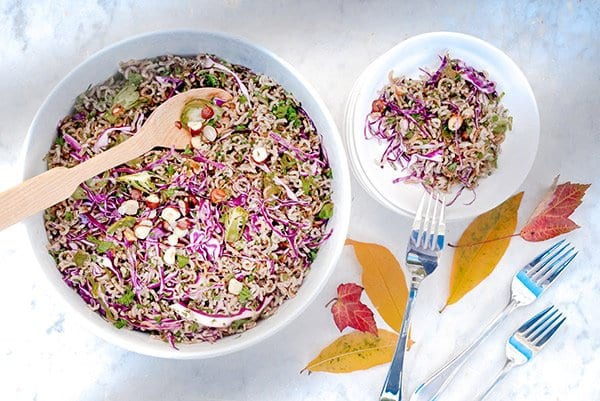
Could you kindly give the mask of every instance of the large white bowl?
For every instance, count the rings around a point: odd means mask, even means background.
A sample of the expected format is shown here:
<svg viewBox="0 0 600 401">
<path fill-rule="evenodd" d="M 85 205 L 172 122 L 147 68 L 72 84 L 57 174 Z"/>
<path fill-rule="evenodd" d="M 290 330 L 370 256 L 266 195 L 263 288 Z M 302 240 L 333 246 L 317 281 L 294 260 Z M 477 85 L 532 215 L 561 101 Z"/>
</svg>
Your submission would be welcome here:
<svg viewBox="0 0 600 401">
<path fill-rule="evenodd" d="M 184 359 L 213 357 L 236 351 L 256 343 L 271 335 L 298 316 L 316 296 L 326 282 L 334 268 L 343 247 L 348 228 L 350 212 L 350 186 L 349 171 L 341 139 L 335 124 L 326 106 L 314 89 L 293 67 L 269 51 L 246 41 L 223 34 L 184 30 L 176 30 L 151 33 L 129 39 L 110 46 L 93 55 L 64 78 L 49 95 L 34 118 L 25 141 L 24 158 L 24 180 L 47 170 L 43 158 L 55 139 L 57 122 L 71 111 L 76 96 L 84 91 L 89 85 L 98 83 L 117 72 L 118 63 L 122 61 L 151 57 L 167 54 L 192 55 L 199 53 L 210 53 L 274 78 L 297 98 L 313 120 L 322 137 L 333 171 L 333 200 L 335 207 L 333 218 L 328 222 L 334 233 L 321 249 L 297 295 L 283 304 L 272 317 L 259 322 L 256 327 L 241 334 L 227 337 L 214 343 L 200 343 L 178 346 L 179 350 L 173 349 L 169 344 L 143 333 L 125 329 L 118 329 L 91 310 L 78 294 L 64 283 L 54 261 L 45 249 L 48 242 L 44 228 L 42 214 L 38 214 L 25 222 L 32 248 L 46 277 L 70 310 L 95 333 L 105 340 L 135 352 L 160 357 Z"/>
</svg>

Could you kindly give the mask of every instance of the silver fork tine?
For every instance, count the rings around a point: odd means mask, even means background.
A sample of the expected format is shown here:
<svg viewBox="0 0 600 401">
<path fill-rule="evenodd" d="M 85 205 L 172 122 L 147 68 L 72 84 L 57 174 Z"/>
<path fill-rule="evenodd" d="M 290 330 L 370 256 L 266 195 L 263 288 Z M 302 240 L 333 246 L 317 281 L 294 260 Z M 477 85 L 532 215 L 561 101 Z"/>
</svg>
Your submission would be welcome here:
<svg viewBox="0 0 600 401">
<path fill-rule="evenodd" d="M 425 200 L 426 194 L 422 195 L 413 223 L 411 235 L 411 240 L 413 240 L 415 244 L 419 244 L 418 243 L 419 236 L 422 231 L 421 228 L 423 220 L 423 211 Z M 413 235 L 417 235 L 416 237 Z"/>
<path fill-rule="evenodd" d="M 560 247 L 557 251 L 549 253 L 545 259 L 532 267 L 528 272 L 528 276 L 533 279 L 535 275 L 539 273 L 554 259 L 564 251 L 570 244 L 566 243 Z"/>
<path fill-rule="evenodd" d="M 541 276 L 545 275 L 545 274 L 559 263 L 565 256 L 570 254 L 575 249 L 570 243 L 566 243 L 557 251 L 542 265 L 530 276 L 534 280 L 539 280 Z"/>
<path fill-rule="evenodd" d="M 530 263 L 530 268 L 532 268 L 536 265 L 549 254 L 565 242 L 565 239 L 562 239 L 539 255 L 533 260 Z"/>
<path fill-rule="evenodd" d="M 518 332 L 520 333 L 524 333 L 534 324 L 542 317 L 546 314 L 552 309 L 553 305 L 551 305 L 546 308 L 528 320 L 522 325 L 519 327 Z"/>
<path fill-rule="evenodd" d="M 445 202 L 446 196 L 441 194 L 441 199 L 440 201 L 441 207 L 438 224 L 436 229 L 435 242 L 436 240 L 435 249 L 440 250 L 442 249 L 444 245 L 445 225 L 445 221 L 444 216 L 446 204 Z"/>
<path fill-rule="evenodd" d="M 419 239 L 417 243 L 418 247 L 426 248 L 427 235 L 431 221 L 431 217 L 430 213 L 432 200 L 432 196 L 427 196 L 428 199 L 426 211 L 424 221 L 423 219 L 422 227 L 419 234 Z"/>
<path fill-rule="evenodd" d="M 437 234 L 437 226 L 439 225 L 438 208 L 439 198 L 439 194 L 435 194 L 437 195 L 433 201 L 433 210 L 429 228 L 427 232 L 428 234 L 428 238 L 427 243 L 425 247 L 431 250 L 435 250 L 434 242 L 437 237 L 436 232 Z"/>
<path fill-rule="evenodd" d="M 555 316 L 560 312 L 555 308 L 550 308 L 545 314 L 538 316 L 536 321 L 534 325 L 527 330 L 521 333 L 530 341 L 533 341 L 541 334 L 547 329 L 547 327 L 553 323 L 552 319 L 556 320 L 559 316 Z"/>
<path fill-rule="evenodd" d="M 564 263 L 554 270 L 554 272 L 549 275 L 542 284 L 543 285 L 548 285 L 554 281 L 563 271 L 572 260 L 577 256 L 578 252 L 576 252 L 568 258 Z"/>
<path fill-rule="evenodd" d="M 562 317 L 562 319 L 546 332 L 546 333 L 542 338 L 537 341 L 536 340 L 535 346 L 540 347 L 544 345 L 554 334 L 558 329 L 565 321 L 567 317 Z"/>
<path fill-rule="evenodd" d="M 577 253 L 574 247 L 572 247 L 564 253 L 552 263 L 553 264 L 539 274 L 539 276 L 536 281 L 541 285 L 547 281 L 549 277 L 553 275 L 554 272 L 558 270 L 562 271 L 571 260 L 575 257 Z"/>
</svg>

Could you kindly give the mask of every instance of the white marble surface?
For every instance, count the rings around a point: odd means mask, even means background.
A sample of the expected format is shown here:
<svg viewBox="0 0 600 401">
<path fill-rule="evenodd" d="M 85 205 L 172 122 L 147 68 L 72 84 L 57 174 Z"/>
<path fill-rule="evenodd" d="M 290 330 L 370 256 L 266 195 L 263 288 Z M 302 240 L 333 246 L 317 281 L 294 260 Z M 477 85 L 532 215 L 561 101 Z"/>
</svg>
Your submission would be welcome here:
<svg viewBox="0 0 600 401">
<path fill-rule="evenodd" d="M 527 317 L 552 301 L 564 309 L 569 317 L 567 326 L 532 363 L 511 374 L 495 391 L 491 400 L 600 400 L 600 314 L 597 309 L 600 290 L 600 258 L 595 250 L 599 242 L 600 150 L 600 69 L 600 3 L 592 1 L 533 1 L 524 2 L 472 1 L 459 2 L 337 1 L 109 1 L 0 1 L 0 189 L 19 182 L 18 156 L 30 120 L 48 92 L 69 70 L 100 48 L 129 36 L 158 29 L 191 28 L 232 32 L 269 48 L 297 67 L 316 86 L 341 127 L 345 99 L 354 80 L 370 61 L 406 37 L 427 31 L 446 30 L 475 34 L 507 52 L 525 72 L 538 99 L 542 124 L 541 143 L 535 165 L 522 188 L 526 193 L 519 217 L 523 220 L 557 173 L 564 179 L 594 184 L 574 217 L 583 227 L 568 237 L 582 249 L 579 257 L 558 285 L 533 306 L 518 311 L 481 348 L 480 358 L 469 363 L 448 395 L 447 400 L 470 400 L 501 366 L 505 339 Z M 2 328 L 0 332 L 0 400 L 130 400 L 375 400 L 388 366 L 344 375 L 298 373 L 306 363 L 339 334 L 323 304 L 333 297 L 338 283 L 359 280 L 359 267 L 351 249 L 345 249 L 335 274 L 319 297 L 297 320 L 270 339 L 246 351 L 212 360 L 190 361 L 161 360 L 130 353 L 102 341 L 78 325 L 77 320 L 67 314 L 43 279 L 24 242 L 24 229 L 20 224 L 0 233 Z M 461 302 L 440 315 L 437 311 L 446 298 L 450 255 L 446 254 L 439 270 L 424 283 L 415 311 L 414 337 L 417 342 L 409 354 L 406 383 L 409 391 L 473 336 L 472 332 L 504 305 L 511 274 L 547 244 L 527 244 L 515 238 L 494 274 Z M 350 237 L 385 244 L 401 258 L 410 221 L 377 206 L 361 188 L 354 186 Z M 456 239 L 466 224 L 451 223 L 449 237 Z"/>
</svg>

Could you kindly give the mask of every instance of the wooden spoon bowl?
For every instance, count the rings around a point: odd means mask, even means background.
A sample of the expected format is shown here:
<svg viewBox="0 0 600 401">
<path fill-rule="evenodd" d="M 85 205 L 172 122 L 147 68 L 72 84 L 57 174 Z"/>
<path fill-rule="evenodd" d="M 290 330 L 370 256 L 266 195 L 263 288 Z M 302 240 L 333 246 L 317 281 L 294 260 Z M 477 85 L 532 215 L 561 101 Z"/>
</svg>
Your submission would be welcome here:
<svg viewBox="0 0 600 401">
<path fill-rule="evenodd" d="M 187 129 L 178 124 L 185 104 L 192 100 L 199 99 L 211 100 L 217 98 L 227 101 L 233 97 L 227 92 L 217 88 L 197 88 L 175 95 L 156 108 L 136 134 L 122 143 L 107 150 L 71 168 L 63 167 L 53 168 L 18 185 L 0 194 L 0 230 L 1 230 L 70 197 L 81 183 L 105 171 L 136 158 L 157 147 L 166 148 L 185 149 L 190 143 L 190 135 Z"/>
</svg>

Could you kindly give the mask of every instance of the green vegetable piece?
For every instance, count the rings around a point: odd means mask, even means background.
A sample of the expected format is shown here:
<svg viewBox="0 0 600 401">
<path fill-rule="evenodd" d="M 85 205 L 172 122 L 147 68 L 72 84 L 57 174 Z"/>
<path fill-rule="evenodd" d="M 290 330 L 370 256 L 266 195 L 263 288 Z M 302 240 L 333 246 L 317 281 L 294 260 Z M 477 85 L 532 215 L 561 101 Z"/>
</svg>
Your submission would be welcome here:
<svg viewBox="0 0 600 401">
<path fill-rule="evenodd" d="M 113 100 L 113 108 L 118 105 L 127 110 L 131 109 L 137 102 L 140 96 L 137 90 L 137 86 L 131 83 L 128 83 L 116 94 Z"/>
<path fill-rule="evenodd" d="M 73 217 L 73 213 L 71 211 L 67 211 L 64 213 L 64 217 L 66 221 L 72 221 Z"/>
<path fill-rule="evenodd" d="M 63 145 L 64 147 L 65 142 L 64 137 L 63 139 L 62 135 L 58 135 L 55 140 L 55 143 L 62 147 Z"/>
<path fill-rule="evenodd" d="M 84 251 L 80 250 L 79 250 L 74 254 L 73 259 L 73 261 L 76 265 L 77 267 L 81 267 L 90 259 L 90 255 Z"/>
<path fill-rule="evenodd" d="M 185 149 L 182 153 L 185 155 L 190 155 L 190 156 L 194 154 L 194 153 L 190 145 L 187 145 Z"/>
<path fill-rule="evenodd" d="M 316 259 L 318 251 L 317 249 L 311 249 L 308 255 L 309 260 L 312 262 Z"/>
<path fill-rule="evenodd" d="M 102 115 L 102 116 L 105 120 L 111 124 L 115 124 L 118 120 L 118 117 L 113 115 L 111 111 L 105 111 Z"/>
<path fill-rule="evenodd" d="M 176 254 L 176 262 L 178 267 L 181 268 L 185 267 L 189 262 L 189 258 L 183 255 Z"/>
<path fill-rule="evenodd" d="M 322 207 L 317 216 L 321 219 L 330 219 L 333 215 L 333 204 L 331 203 L 327 203 L 322 206 Z"/>
<path fill-rule="evenodd" d="M 236 242 L 240 239 L 248 219 L 248 212 L 240 206 L 233 208 L 229 209 L 225 221 L 225 240 L 230 243 Z"/>
<path fill-rule="evenodd" d="M 115 301 L 120 304 L 125 306 L 129 306 L 133 301 L 135 296 L 135 294 L 131 287 L 127 287 L 125 293 Z"/>
<path fill-rule="evenodd" d="M 250 318 L 246 318 L 244 319 L 234 320 L 236 321 L 232 322 L 231 327 L 230 325 L 231 330 L 236 331 L 240 329 L 243 325 L 251 320 Z"/>
<path fill-rule="evenodd" d="M 115 249 L 115 244 L 112 242 L 100 240 L 92 236 L 88 236 L 87 235 L 86 240 L 93 243 L 97 246 L 96 250 L 100 253 L 105 253 L 110 249 Z"/>
<path fill-rule="evenodd" d="M 457 165 L 457 164 L 453 162 L 449 165 L 448 165 L 447 169 L 452 172 L 456 171 Z"/>
<path fill-rule="evenodd" d="M 144 79 L 142 75 L 138 73 L 132 72 L 130 72 L 127 77 L 127 79 L 128 83 L 136 87 L 136 88 L 140 86 Z"/>
<path fill-rule="evenodd" d="M 111 235 L 122 229 L 134 226 L 136 222 L 136 218 L 132 216 L 127 216 L 117 221 L 110 226 L 109 226 L 107 230 L 107 234 Z"/>
<path fill-rule="evenodd" d="M 121 318 L 118 319 L 118 320 L 114 322 L 114 326 L 119 329 L 123 328 L 123 327 L 127 326 L 127 321 Z"/>
<path fill-rule="evenodd" d="M 137 173 L 118 177 L 117 176 L 116 182 L 125 182 L 140 190 L 144 192 L 150 193 L 155 192 L 156 188 L 152 180 L 153 175 L 147 171 Z"/>
<path fill-rule="evenodd" d="M 212 74 L 209 73 L 204 76 L 204 82 L 205 86 L 212 87 L 218 87 L 220 86 L 220 82 L 218 78 L 213 74 Z"/>
<path fill-rule="evenodd" d="M 310 195 L 311 191 L 311 188 L 315 185 L 314 180 L 312 176 L 307 176 L 309 177 L 305 177 L 301 178 L 303 193 L 306 195 Z"/>
<path fill-rule="evenodd" d="M 246 303 L 253 298 L 250 289 L 246 286 L 244 285 L 238 295 L 238 300 L 241 304 L 245 304 Z"/>
<path fill-rule="evenodd" d="M 241 95 L 239 98 L 239 103 L 241 104 L 245 104 L 247 101 L 247 99 L 245 95 Z"/>
</svg>

